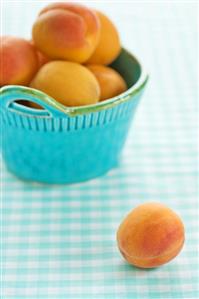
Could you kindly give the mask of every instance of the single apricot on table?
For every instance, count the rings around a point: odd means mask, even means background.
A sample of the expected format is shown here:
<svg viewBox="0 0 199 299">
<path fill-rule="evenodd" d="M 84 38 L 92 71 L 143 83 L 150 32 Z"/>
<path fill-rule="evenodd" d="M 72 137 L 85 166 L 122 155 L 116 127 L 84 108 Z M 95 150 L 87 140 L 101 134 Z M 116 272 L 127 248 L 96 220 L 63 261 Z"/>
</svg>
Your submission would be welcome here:
<svg viewBox="0 0 199 299">
<path fill-rule="evenodd" d="M 50 4 L 41 11 L 32 28 L 32 37 L 37 48 L 48 57 L 55 60 L 65 60 L 83 63 L 89 58 L 95 49 L 99 40 L 100 28 L 100 24 L 99 19 L 94 11 L 82 5 L 71 3 L 60 3 L 62 2 Z"/>
<path fill-rule="evenodd" d="M 77 63 L 65 61 L 51 61 L 40 68 L 40 69 L 31 83 L 30 86 L 36 89 L 40 90 L 44 92 L 62 104 L 66 106 L 79 106 L 93 104 L 98 102 L 100 95 L 100 90 L 99 85 L 94 75 L 85 67 Z M 37 104 L 32 104 L 31 107 L 37 107 Z"/>
<path fill-rule="evenodd" d="M 123 221 L 119 227 L 117 234 L 117 239 L 119 250 L 127 261 L 133 265 L 142 268 L 153 268 L 164 264 L 168 262 L 178 255 L 183 246 L 185 237 L 184 228 L 183 224 L 179 216 L 169 208 L 162 204 L 153 202 L 140 205 L 131 211 Z"/>
<path fill-rule="evenodd" d="M 118 72 L 111 68 L 106 66 L 100 65 L 87 65 L 88 69 L 93 73 L 98 81 L 100 88 L 100 101 L 102 101 L 116 96 L 122 93 L 127 90 L 127 86 L 126 83 L 122 77 Z"/>
<path fill-rule="evenodd" d="M 1 46 L 0 49 L 0 86 L 9 85 L 28 85 L 32 79 L 36 72 L 38 68 L 38 58 L 35 49 L 30 42 L 22 38 L 15 37 L 11 36 L 1 36 L 0 39 Z"/>
</svg>

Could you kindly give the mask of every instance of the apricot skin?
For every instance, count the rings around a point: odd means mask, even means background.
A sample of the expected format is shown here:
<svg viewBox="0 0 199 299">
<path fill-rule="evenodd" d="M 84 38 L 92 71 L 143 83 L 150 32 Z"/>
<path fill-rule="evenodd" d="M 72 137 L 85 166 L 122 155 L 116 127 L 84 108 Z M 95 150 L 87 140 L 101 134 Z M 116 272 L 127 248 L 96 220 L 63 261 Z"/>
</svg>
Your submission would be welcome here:
<svg viewBox="0 0 199 299">
<path fill-rule="evenodd" d="M 185 236 L 183 223 L 177 214 L 167 207 L 159 203 L 146 203 L 137 207 L 129 213 L 120 225 L 117 234 L 117 239 L 119 250 L 127 261 L 133 265 L 142 268 L 155 268 L 168 262 L 178 255 L 183 246 Z"/>
<path fill-rule="evenodd" d="M 77 63 L 65 61 L 52 61 L 42 66 L 29 86 L 42 91 L 52 97 L 59 102 L 66 106 L 79 106 L 93 104 L 98 102 L 100 95 L 100 90 L 99 85 L 96 79 L 92 73 L 85 67 Z M 36 105 L 34 104 L 31 106 L 36 107 Z"/>
<path fill-rule="evenodd" d="M 121 50 L 121 45 L 120 41 L 119 34 L 115 26 L 109 18 L 101 12 L 97 11 L 97 16 L 99 17 L 101 28 L 99 41 L 97 46 L 94 52 L 91 56 L 86 63 L 89 64 L 98 64 L 107 65 L 111 63 L 116 59 L 119 54 Z"/>
<path fill-rule="evenodd" d="M 94 74 L 100 86 L 100 101 L 102 101 L 116 96 L 120 94 L 125 91 L 126 91 L 127 87 L 126 83 L 122 77 L 118 72 L 111 68 L 106 66 L 100 65 L 87 65 L 88 69 Z"/>
<path fill-rule="evenodd" d="M 30 40 L 31 45 L 33 46 L 35 50 L 37 55 L 38 65 L 38 69 L 45 64 L 51 60 L 43 53 L 39 50 L 37 48 L 35 45 L 33 40 Z"/>
<path fill-rule="evenodd" d="M 35 74 L 38 68 L 38 60 L 36 52 L 34 48 L 29 41 L 24 39 L 10 36 L 2 36 L 0 39 L 1 46 L 0 51 L 0 67 L 1 71 L 0 78 L 0 86 L 9 85 L 28 85 L 31 80 Z"/>
<path fill-rule="evenodd" d="M 56 3 L 48 5 L 40 13 L 33 26 L 32 33 L 34 42 L 38 49 L 52 59 L 63 60 L 67 60 L 82 63 L 86 61 L 90 57 L 97 45 L 99 39 L 100 27 L 99 19 L 94 11 L 81 5 L 68 3 Z"/>
</svg>

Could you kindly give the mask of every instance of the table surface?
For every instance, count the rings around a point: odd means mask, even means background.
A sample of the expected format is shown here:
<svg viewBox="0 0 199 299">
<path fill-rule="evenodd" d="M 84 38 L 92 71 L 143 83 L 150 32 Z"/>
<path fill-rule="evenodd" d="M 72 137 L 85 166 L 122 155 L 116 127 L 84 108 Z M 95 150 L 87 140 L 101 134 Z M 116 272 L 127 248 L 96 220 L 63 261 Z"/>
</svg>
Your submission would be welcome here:
<svg viewBox="0 0 199 299">
<path fill-rule="evenodd" d="M 109 5 L 104 1 L 83 1 L 104 11 L 115 21 L 119 29 L 123 45 L 141 58 L 150 73 L 150 80 L 130 131 L 119 167 L 103 177 L 81 184 L 65 186 L 44 186 L 20 181 L 7 171 L 5 165 L 1 162 L 2 249 L 2 298 L 94 298 L 166 298 L 198 298 L 197 280 L 198 276 L 197 243 L 197 142 L 196 138 L 197 128 L 197 34 L 197 10 L 196 2 L 187 1 L 142 1 L 109 1 Z M 118 250 L 115 238 L 117 227 L 127 212 L 139 204 L 148 201 L 158 201 L 166 204 L 180 214 L 184 222 L 186 231 L 186 242 L 180 255 L 170 263 L 153 270 L 141 270 L 128 265 L 121 256 Z M 32 23 L 39 10 L 50 1 L 2 1 L 2 33 L 29 37 Z"/>
</svg>

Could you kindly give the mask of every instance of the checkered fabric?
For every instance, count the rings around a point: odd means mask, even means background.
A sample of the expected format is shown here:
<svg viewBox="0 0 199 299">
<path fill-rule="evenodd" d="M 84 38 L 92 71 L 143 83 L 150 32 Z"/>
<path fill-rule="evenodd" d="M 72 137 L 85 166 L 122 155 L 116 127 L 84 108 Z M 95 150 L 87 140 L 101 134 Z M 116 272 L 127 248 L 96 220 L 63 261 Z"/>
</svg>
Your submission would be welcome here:
<svg viewBox="0 0 199 299">
<path fill-rule="evenodd" d="M 48 298 L 100 299 L 145 298 L 199 298 L 197 284 L 198 280 L 197 239 L 198 224 L 197 217 L 197 129 L 197 49 L 197 1 L 115 1 L 84 1 L 84 3 L 102 10 L 114 20 L 120 31 L 122 43 L 142 60 L 150 73 L 150 80 L 130 131 L 119 167 L 103 177 L 84 183 L 64 186 L 49 186 L 23 182 L 7 171 L 5 165 L 1 162 L 1 200 L 2 248 L 1 297 L 17 299 Z M 141 270 L 127 264 L 121 256 L 116 244 L 116 231 L 121 221 L 128 212 L 137 205 L 148 201 L 158 201 L 166 204 L 181 215 L 186 229 L 186 242 L 180 255 L 171 262 L 159 268 L 151 270 Z M 38 12 L 48 1 L 2 1 L 2 34 L 18 35 L 29 38 L 31 25 Z"/>
</svg>

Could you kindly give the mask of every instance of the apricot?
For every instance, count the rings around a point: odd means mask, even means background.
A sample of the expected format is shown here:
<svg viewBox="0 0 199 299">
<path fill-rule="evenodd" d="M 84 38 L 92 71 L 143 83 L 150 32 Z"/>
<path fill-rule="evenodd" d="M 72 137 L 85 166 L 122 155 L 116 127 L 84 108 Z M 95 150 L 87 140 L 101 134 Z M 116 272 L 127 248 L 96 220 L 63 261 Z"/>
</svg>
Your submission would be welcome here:
<svg viewBox="0 0 199 299">
<path fill-rule="evenodd" d="M 0 67 L 1 71 L 0 78 L 0 86 L 9 85 L 28 85 L 32 79 L 36 72 L 38 68 L 38 63 L 37 56 L 36 52 L 34 48 L 30 43 L 30 42 L 24 39 L 10 36 L 2 36 L 0 39 L 1 46 L 0 49 Z"/>
<path fill-rule="evenodd" d="M 46 93 L 53 98 L 59 102 L 66 106 L 78 106 L 92 104 L 98 102 L 100 95 L 100 90 L 99 85 L 96 79 L 92 73 L 85 67 L 79 64 L 74 62 L 60 61 L 51 61 L 40 68 L 40 69 L 33 80 L 30 85 L 32 87 L 40 90 Z M 36 107 L 35 105 L 32 106 Z"/>
<path fill-rule="evenodd" d="M 102 13 L 98 11 L 96 12 L 100 20 L 101 26 L 100 37 L 99 42 L 94 52 L 88 60 L 87 63 L 90 64 L 100 64 L 107 65 L 114 61 L 119 54 L 121 50 L 121 46 L 118 32 L 115 26 L 107 16 L 106 16 Z"/>
<path fill-rule="evenodd" d="M 88 69 L 93 73 L 98 81 L 100 88 L 100 101 L 105 100 L 111 98 L 120 94 L 125 91 L 127 87 L 126 83 L 122 77 L 118 72 L 111 68 L 106 66 L 100 65 L 87 65 Z"/>
<path fill-rule="evenodd" d="M 131 264 L 141 268 L 151 268 L 159 266 L 168 262 L 174 258 L 181 251 L 184 241 L 184 229 L 182 221 L 177 214 L 167 207 L 159 203 L 146 203 L 141 205 L 140 205 L 130 212 L 119 227 L 117 234 L 117 240 L 120 251 L 126 260 Z"/>
<path fill-rule="evenodd" d="M 95 49 L 99 40 L 100 26 L 99 19 L 94 11 L 84 6 L 72 3 L 56 3 L 48 5 L 40 13 L 33 26 L 32 33 L 34 42 L 38 49 L 52 59 L 61 60 L 67 60 L 82 63 L 86 61 L 91 55 Z"/>
<path fill-rule="evenodd" d="M 44 64 L 45 64 L 50 61 L 50 60 L 46 55 L 41 52 L 42 51 L 37 50 L 38 64 L 40 69 Z"/>
<path fill-rule="evenodd" d="M 38 68 L 39 68 L 43 65 L 50 61 L 50 60 L 45 54 L 38 50 L 36 46 L 35 45 L 33 40 L 30 40 L 31 46 L 32 44 L 36 52 L 37 56 L 38 64 Z"/>
</svg>

